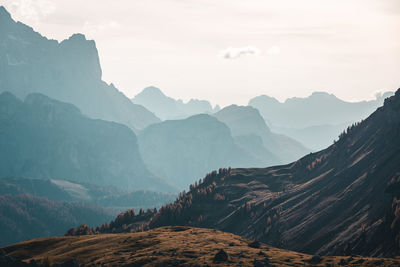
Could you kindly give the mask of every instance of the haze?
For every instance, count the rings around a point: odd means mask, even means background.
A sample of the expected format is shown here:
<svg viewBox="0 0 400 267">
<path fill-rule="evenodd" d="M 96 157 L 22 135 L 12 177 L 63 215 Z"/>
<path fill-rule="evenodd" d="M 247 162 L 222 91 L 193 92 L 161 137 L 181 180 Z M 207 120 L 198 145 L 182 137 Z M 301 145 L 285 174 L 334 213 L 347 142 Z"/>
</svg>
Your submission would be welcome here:
<svg viewBox="0 0 400 267">
<path fill-rule="evenodd" d="M 159 87 L 169 96 L 186 100 L 193 98 L 210 100 L 215 105 L 246 104 L 250 98 L 262 94 L 273 96 L 281 100 L 295 96 L 307 96 L 314 91 L 327 91 L 343 99 L 352 101 L 372 98 L 377 91 L 398 89 L 400 82 L 400 0 L 307 1 L 287 0 L 283 1 L 195 0 L 180 1 L 176 0 L 117 1 L 79 0 L 2 0 L 0 4 L 5 6 L 15 19 L 33 26 L 35 30 L 46 36 L 61 41 L 77 31 L 96 41 L 101 61 L 104 80 L 115 85 L 129 97 L 133 97 L 145 87 L 151 85 Z"/>
</svg>

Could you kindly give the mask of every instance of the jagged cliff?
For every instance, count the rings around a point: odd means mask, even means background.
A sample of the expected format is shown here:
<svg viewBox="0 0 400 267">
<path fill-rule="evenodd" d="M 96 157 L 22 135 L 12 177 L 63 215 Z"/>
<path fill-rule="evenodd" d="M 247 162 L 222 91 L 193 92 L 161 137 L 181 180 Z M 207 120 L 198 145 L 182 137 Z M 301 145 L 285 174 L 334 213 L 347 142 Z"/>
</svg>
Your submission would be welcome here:
<svg viewBox="0 0 400 267">
<path fill-rule="evenodd" d="M 33 92 L 39 92 L 55 99 L 74 104 L 87 116 L 122 123 L 134 129 L 141 129 L 153 123 L 159 122 L 159 118 L 142 106 L 134 104 L 123 94 L 112 85 L 108 85 L 101 79 L 102 73 L 97 49 L 94 40 L 87 40 L 83 34 L 74 34 L 68 39 L 61 42 L 45 38 L 28 26 L 22 23 L 14 21 L 4 7 L 0 6 L 0 91 L 9 91 L 21 98 Z"/>
</svg>

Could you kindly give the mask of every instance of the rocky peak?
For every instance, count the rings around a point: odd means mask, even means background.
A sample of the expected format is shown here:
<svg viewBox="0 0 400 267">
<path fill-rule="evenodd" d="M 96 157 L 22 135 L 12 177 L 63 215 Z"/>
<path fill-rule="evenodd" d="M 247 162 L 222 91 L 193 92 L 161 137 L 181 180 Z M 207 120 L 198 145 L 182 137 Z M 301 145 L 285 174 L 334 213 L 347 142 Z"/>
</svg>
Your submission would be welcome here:
<svg viewBox="0 0 400 267">
<path fill-rule="evenodd" d="M 10 13 L 6 10 L 4 6 L 0 6 L 0 18 L 4 18 L 11 19 L 11 17 Z"/>
<path fill-rule="evenodd" d="M 6 27 L 15 23 L 15 22 L 12 18 L 10 14 L 5 8 L 4 6 L 0 6 L 0 25 L 1 25 L 0 29 L 0 33 L 7 29 L 9 27 Z"/>
<path fill-rule="evenodd" d="M 142 92 L 140 94 L 144 95 L 159 96 L 163 96 L 165 97 L 164 93 L 158 88 L 154 86 L 150 86 L 145 88 L 144 88 Z"/>
<path fill-rule="evenodd" d="M 70 38 L 65 40 L 60 43 L 60 47 L 63 51 L 65 58 L 79 70 L 78 75 L 79 73 L 85 77 L 91 77 L 97 80 L 101 80 L 102 72 L 98 53 L 95 42 L 92 40 L 87 40 L 84 34 L 73 34 Z"/>
</svg>

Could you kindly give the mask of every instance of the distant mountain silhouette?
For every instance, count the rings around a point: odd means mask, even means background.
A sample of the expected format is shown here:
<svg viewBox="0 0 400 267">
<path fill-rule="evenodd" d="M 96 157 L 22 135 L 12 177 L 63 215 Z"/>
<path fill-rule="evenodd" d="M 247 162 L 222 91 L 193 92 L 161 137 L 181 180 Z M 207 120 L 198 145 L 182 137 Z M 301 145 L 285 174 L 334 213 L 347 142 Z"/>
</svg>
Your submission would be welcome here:
<svg viewBox="0 0 400 267">
<path fill-rule="evenodd" d="M 315 254 L 336 255 L 398 256 L 400 252 L 399 242 L 400 236 L 400 132 L 400 88 L 395 95 L 385 100 L 385 104 L 362 122 L 347 129 L 336 143 L 319 152 L 310 154 L 288 165 L 259 169 L 222 169 L 207 175 L 201 184 L 181 196 L 175 203 L 164 206 L 149 222 L 150 228 L 168 225 L 189 225 L 219 229 L 262 241 L 272 245 L 287 249 Z"/>
<path fill-rule="evenodd" d="M 29 94 L 23 102 L 7 91 L 0 95 L 0 177 L 13 176 L 67 180 L 90 183 L 100 185 L 112 185 L 130 190 L 143 189 L 161 191 L 174 190 L 166 182 L 153 176 L 146 168 L 139 153 L 136 136 L 127 126 L 112 122 L 90 119 L 82 115 L 76 106 L 51 99 L 41 94 Z"/>
<path fill-rule="evenodd" d="M 160 121 L 155 115 L 142 106 L 133 104 L 126 96 L 115 88 L 113 84 L 107 85 L 102 79 L 102 72 L 96 47 L 95 42 L 86 40 L 85 36 L 81 34 L 74 34 L 70 38 L 59 43 L 55 40 L 48 40 L 23 23 L 14 21 L 4 7 L 0 6 L 0 91 L 9 91 L 21 98 L 33 92 L 39 92 L 58 100 L 74 104 L 87 116 L 122 123 L 134 129 L 142 129 L 149 125 Z"/>
<path fill-rule="evenodd" d="M 264 159 L 267 165 L 291 162 L 310 152 L 310 151 L 297 141 L 283 135 L 272 133 L 257 109 L 249 106 L 242 106 L 233 105 L 226 107 L 214 114 L 216 118 L 227 125 L 231 130 L 233 136 L 238 138 L 237 140 L 244 148 L 257 154 L 259 153 L 255 151 L 248 145 L 246 145 L 245 140 L 250 143 L 250 139 L 254 138 L 254 135 L 261 137 L 262 143 L 261 145 L 270 153 L 269 157 Z M 257 141 L 253 140 L 251 144 Z"/>
<path fill-rule="evenodd" d="M 376 100 L 356 102 L 348 102 L 338 99 L 335 95 L 322 92 L 314 92 L 311 96 L 304 98 L 290 98 L 282 103 L 274 98 L 264 95 L 253 98 L 249 101 L 249 105 L 258 109 L 271 128 L 272 131 L 284 134 L 298 140 L 306 146 L 313 149 L 318 150 L 331 145 L 338 136 L 342 130 L 353 123 L 357 122 L 371 114 L 376 108 L 382 105 L 385 98 L 393 94 L 393 92 L 388 92 L 377 96 Z"/>
<path fill-rule="evenodd" d="M 163 94 L 161 90 L 153 86 L 149 86 L 151 87 L 146 87 L 143 91 L 136 95 L 132 100 L 133 103 L 141 105 L 145 107 L 156 114 L 160 118 L 163 120 L 172 119 L 183 119 L 193 115 L 207 113 L 211 113 L 219 110 L 218 105 L 214 110 L 208 101 L 204 100 L 191 99 L 189 102 L 185 103 L 181 100 L 176 100 Z"/>
<path fill-rule="evenodd" d="M 149 126 L 138 135 L 139 146 L 141 154 L 145 163 L 151 171 L 181 189 L 187 188 L 190 184 L 202 177 L 207 171 L 223 166 L 260 166 L 262 163 L 237 145 L 231 135 L 231 132 L 227 126 L 210 115 L 203 114 L 201 115 L 196 115 L 184 120 L 170 120 Z"/>
</svg>

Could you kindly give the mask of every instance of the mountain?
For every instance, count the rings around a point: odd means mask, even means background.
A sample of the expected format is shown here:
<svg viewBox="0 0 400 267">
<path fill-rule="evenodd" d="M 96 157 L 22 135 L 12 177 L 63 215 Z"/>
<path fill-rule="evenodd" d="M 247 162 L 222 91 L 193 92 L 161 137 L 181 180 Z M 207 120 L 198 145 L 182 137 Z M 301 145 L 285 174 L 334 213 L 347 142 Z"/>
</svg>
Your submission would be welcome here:
<svg viewBox="0 0 400 267">
<path fill-rule="evenodd" d="M 165 206 L 149 220 L 149 227 L 153 228 L 169 225 L 187 225 L 217 229 L 233 233 L 278 247 L 311 254 L 330 255 L 397 256 L 400 252 L 399 242 L 400 236 L 400 154 L 400 88 L 395 95 L 385 100 L 384 106 L 379 108 L 364 121 L 347 129 L 336 143 L 321 151 L 310 154 L 288 165 L 267 168 L 225 169 L 207 175 L 200 184 L 183 194 L 173 203 Z"/>
<path fill-rule="evenodd" d="M 176 100 L 163 94 L 163 93 L 159 88 L 152 86 L 146 87 L 143 91 L 136 95 L 132 100 L 133 103 L 141 105 L 145 107 L 156 114 L 156 116 L 164 120 L 179 119 L 183 119 L 193 115 L 207 113 L 211 113 L 218 110 L 218 105 L 214 110 L 208 101 L 204 100 L 191 99 L 189 102 L 185 103 L 181 100 Z"/>
<path fill-rule="evenodd" d="M 233 136 L 238 137 L 238 143 L 240 143 L 251 152 L 253 150 L 244 144 L 244 137 L 248 140 L 254 135 L 261 137 L 263 147 L 271 153 L 268 158 L 265 158 L 265 162 L 269 165 L 281 163 L 287 163 L 293 161 L 310 152 L 310 151 L 297 141 L 285 136 L 277 134 L 271 132 L 257 109 L 249 106 L 242 106 L 232 105 L 222 109 L 214 115 L 218 120 L 226 124 L 231 130 Z"/>
<path fill-rule="evenodd" d="M 234 166 L 258 166 L 262 163 L 235 144 L 234 140 L 228 127 L 210 115 L 202 114 L 193 116 L 183 120 L 171 120 L 152 125 L 141 131 L 138 137 L 140 152 L 145 163 L 151 171 L 160 177 L 162 177 L 177 187 L 182 189 L 202 177 L 210 170 L 223 166 L 225 167 Z"/>
<path fill-rule="evenodd" d="M 39 266 L 35 263 L 42 261 L 60 266 L 158 266 L 289 266 L 338 266 L 342 265 L 361 266 L 398 266 L 400 263 L 399 259 L 391 258 L 365 258 L 357 256 L 351 257 L 325 257 L 308 255 L 275 248 L 262 244 L 231 234 L 208 229 L 176 226 L 155 229 L 150 231 L 120 234 L 73 236 L 49 238 L 45 238 L 28 241 L 3 248 L 3 252 L 0 256 L 0 261 L 13 264 L 23 261 L 32 264 L 27 266 Z"/>
<path fill-rule="evenodd" d="M 357 122 L 371 114 L 375 109 L 382 105 L 385 98 L 394 94 L 391 92 L 377 95 L 376 99 L 371 101 L 352 102 L 348 102 L 338 99 L 335 95 L 322 92 L 314 92 L 311 96 L 304 98 L 290 98 L 282 103 L 274 98 L 264 95 L 253 98 L 249 101 L 249 105 L 258 109 L 273 131 L 279 133 L 289 136 L 301 142 L 306 146 L 316 150 L 329 146 L 345 128 L 353 123 Z"/>
<path fill-rule="evenodd" d="M 218 105 L 216 105 L 213 109 L 210 103 L 206 100 L 191 99 L 186 103 L 184 103 L 180 100 L 178 100 L 178 103 L 186 113 L 186 114 L 193 115 L 205 113 L 210 114 L 219 110 L 220 109 Z"/>
<path fill-rule="evenodd" d="M 80 203 L 66 203 L 53 201 L 43 198 L 26 195 L 10 196 L 12 195 L 4 195 L 0 197 L 0 246 L 2 246 L 34 238 L 63 235 L 68 228 L 75 227 L 81 224 L 86 223 L 90 225 L 98 225 L 110 220 L 115 214 L 96 206 Z M 0 260 L 0 265 L 5 266 L 9 265 L 3 265 Z"/>
<path fill-rule="evenodd" d="M 65 102 L 71 103 L 78 107 L 84 114 L 93 118 L 118 122 L 126 125 L 133 129 L 142 129 L 149 125 L 160 121 L 155 115 L 142 106 L 133 104 L 126 96 L 115 88 L 113 84 L 109 85 L 102 81 L 102 72 L 97 49 L 94 41 L 88 41 L 83 34 L 74 34 L 68 39 L 61 42 L 45 38 L 23 23 L 14 21 L 4 7 L 0 6 L 0 91 L 10 91 L 18 97 L 23 98 L 29 94 L 35 92 L 44 94 L 52 98 Z"/>
<path fill-rule="evenodd" d="M 90 183 L 105 186 L 111 185 L 129 190 L 137 190 L 142 189 L 160 191 L 170 191 L 174 189 L 162 180 L 153 176 L 144 165 L 140 155 L 136 136 L 127 126 L 112 122 L 90 119 L 82 115 L 80 111 L 73 105 L 57 101 L 40 94 L 29 94 L 23 102 L 9 92 L 0 93 L 0 177 L 10 177 L 14 176 L 63 180 L 68 180 L 80 183 Z"/>
</svg>

